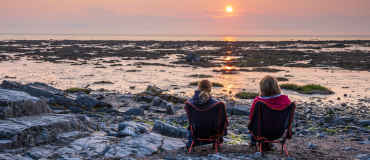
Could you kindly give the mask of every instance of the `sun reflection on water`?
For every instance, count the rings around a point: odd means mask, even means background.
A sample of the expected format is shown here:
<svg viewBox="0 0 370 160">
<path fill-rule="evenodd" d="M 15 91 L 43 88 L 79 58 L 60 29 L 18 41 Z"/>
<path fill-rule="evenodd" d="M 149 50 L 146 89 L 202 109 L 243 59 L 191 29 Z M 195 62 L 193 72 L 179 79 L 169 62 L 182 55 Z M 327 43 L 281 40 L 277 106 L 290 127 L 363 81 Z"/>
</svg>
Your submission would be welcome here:
<svg viewBox="0 0 370 160">
<path fill-rule="evenodd" d="M 224 41 L 232 42 L 235 41 L 235 37 L 229 37 L 231 36 L 227 37 L 224 37 Z"/>
<path fill-rule="evenodd" d="M 226 70 L 230 70 L 234 68 L 230 66 L 226 66 Z"/>
</svg>

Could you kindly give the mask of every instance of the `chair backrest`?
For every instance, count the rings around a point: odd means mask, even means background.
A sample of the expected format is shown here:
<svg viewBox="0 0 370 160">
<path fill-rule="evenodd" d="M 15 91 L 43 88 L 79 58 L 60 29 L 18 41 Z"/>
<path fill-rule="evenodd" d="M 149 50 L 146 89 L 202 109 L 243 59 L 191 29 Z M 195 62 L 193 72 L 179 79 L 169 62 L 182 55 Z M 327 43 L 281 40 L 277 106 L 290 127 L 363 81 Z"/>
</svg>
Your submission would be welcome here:
<svg viewBox="0 0 370 160">
<path fill-rule="evenodd" d="M 196 138 L 205 139 L 210 139 L 220 135 L 224 133 L 224 129 L 226 124 L 228 124 L 225 106 L 222 102 L 219 102 L 215 104 L 209 108 L 203 110 L 195 107 L 194 105 L 189 102 L 185 102 L 185 106 L 187 113 L 189 124 L 190 129 L 192 133 L 192 137 Z"/>
<path fill-rule="evenodd" d="M 254 136 L 259 137 L 264 137 L 270 140 L 274 140 L 280 138 L 286 133 L 285 138 L 286 139 L 290 139 L 291 137 L 291 124 L 293 120 L 295 109 L 295 103 L 293 102 L 288 105 L 283 109 L 282 110 L 278 110 L 271 108 L 265 103 L 261 101 L 259 101 L 255 103 L 255 104 L 251 120 L 249 124 L 248 123 L 248 128 L 252 133 Z"/>
</svg>

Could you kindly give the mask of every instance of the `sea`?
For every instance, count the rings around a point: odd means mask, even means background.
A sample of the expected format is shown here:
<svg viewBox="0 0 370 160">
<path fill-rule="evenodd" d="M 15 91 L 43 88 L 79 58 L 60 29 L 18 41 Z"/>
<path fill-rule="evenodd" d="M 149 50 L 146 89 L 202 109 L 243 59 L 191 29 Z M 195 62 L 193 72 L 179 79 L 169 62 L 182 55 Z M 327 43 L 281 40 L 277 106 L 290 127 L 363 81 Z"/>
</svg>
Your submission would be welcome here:
<svg viewBox="0 0 370 160">
<path fill-rule="evenodd" d="M 0 40 L 4 41 L 5 40 L 51 40 L 49 39 L 58 40 L 127 40 L 140 41 L 144 40 L 167 41 L 300 41 L 328 41 L 332 40 L 336 41 L 349 40 L 370 40 L 370 35 L 132 35 L 110 34 L 3 34 L 0 33 Z"/>
</svg>

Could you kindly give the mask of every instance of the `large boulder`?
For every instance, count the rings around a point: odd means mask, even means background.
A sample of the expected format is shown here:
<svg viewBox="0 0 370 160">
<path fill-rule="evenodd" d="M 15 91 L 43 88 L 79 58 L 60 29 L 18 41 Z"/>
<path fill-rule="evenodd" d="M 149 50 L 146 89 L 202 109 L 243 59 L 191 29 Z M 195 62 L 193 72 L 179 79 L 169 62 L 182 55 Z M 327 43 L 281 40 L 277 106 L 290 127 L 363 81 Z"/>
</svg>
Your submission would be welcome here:
<svg viewBox="0 0 370 160">
<path fill-rule="evenodd" d="M 90 121 L 88 117 L 84 116 L 77 116 L 69 114 L 46 114 L 42 116 L 26 116 L 14 118 L 9 118 L 4 120 L 0 120 L 0 129 L 1 133 L 0 140 L 0 148 L 5 149 L 16 149 L 22 147 L 29 147 L 41 145 L 46 144 L 54 140 L 57 135 L 62 133 L 75 131 L 88 132 L 92 132 L 92 129 L 99 129 L 99 126 Z M 11 141 L 11 148 L 9 148 L 9 141 Z"/>
<path fill-rule="evenodd" d="M 49 107 L 44 101 L 38 98 L 30 96 L 29 94 L 19 91 L 0 89 L 0 119 L 10 118 L 24 116 L 30 116 L 39 114 L 44 113 L 53 113 L 55 112 L 51 109 Z"/>
<path fill-rule="evenodd" d="M 250 106 L 242 105 L 235 105 L 233 108 L 233 115 L 241 115 L 248 116 L 250 115 L 250 111 L 251 107 Z"/>
<path fill-rule="evenodd" d="M 98 106 L 101 107 L 110 107 L 108 108 L 113 107 L 110 104 L 104 101 L 100 100 L 98 100 L 88 95 L 84 94 L 79 94 L 76 99 L 76 103 L 78 104 L 82 104 L 83 105 L 87 108 Z"/>
<path fill-rule="evenodd" d="M 174 114 L 175 112 L 175 111 L 174 107 L 172 103 L 167 103 L 166 108 L 166 113 L 169 114 Z"/>
<path fill-rule="evenodd" d="M 196 62 L 201 60 L 201 58 L 198 54 L 194 53 L 187 53 L 186 57 L 186 61 L 191 62 Z"/>
<path fill-rule="evenodd" d="M 160 105 L 162 100 L 160 99 L 162 98 L 155 96 L 157 97 L 154 97 L 152 101 L 151 101 L 149 105 L 154 106 L 159 106 Z"/>
<path fill-rule="evenodd" d="M 163 135 L 171 137 L 184 138 L 188 137 L 187 136 L 187 132 L 186 129 L 182 128 L 178 128 L 175 126 L 168 124 L 165 123 L 161 121 L 157 120 L 156 120 L 153 127 L 152 131 L 155 132 L 157 132 Z"/>
</svg>

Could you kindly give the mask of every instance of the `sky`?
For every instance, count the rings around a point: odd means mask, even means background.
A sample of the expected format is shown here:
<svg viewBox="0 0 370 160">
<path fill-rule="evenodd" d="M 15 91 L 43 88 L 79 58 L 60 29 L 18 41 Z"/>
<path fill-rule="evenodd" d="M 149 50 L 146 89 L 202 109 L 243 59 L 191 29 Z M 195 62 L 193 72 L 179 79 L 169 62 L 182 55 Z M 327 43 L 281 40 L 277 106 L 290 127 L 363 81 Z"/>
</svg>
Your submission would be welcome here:
<svg viewBox="0 0 370 160">
<path fill-rule="evenodd" d="M 116 34 L 139 35 L 370 35 L 370 0 L 58 0 L 0 0 L 0 33 L 15 34 Z M 233 7 L 233 12 L 226 12 L 226 7 Z"/>
</svg>

